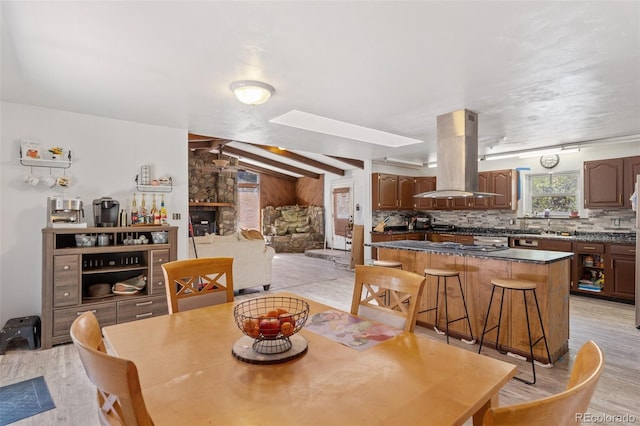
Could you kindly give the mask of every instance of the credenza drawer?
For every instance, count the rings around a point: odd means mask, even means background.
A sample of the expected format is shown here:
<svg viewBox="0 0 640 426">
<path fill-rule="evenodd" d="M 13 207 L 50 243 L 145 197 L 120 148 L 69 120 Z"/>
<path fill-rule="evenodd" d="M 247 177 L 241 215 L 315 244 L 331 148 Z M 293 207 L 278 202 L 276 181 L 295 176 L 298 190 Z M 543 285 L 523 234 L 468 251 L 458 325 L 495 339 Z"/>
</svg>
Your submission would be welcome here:
<svg viewBox="0 0 640 426">
<path fill-rule="evenodd" d="M 53 336 L 64 336 L 69 335 L 70 327 L 74 320 L 83 313 L 89 311 L 95 314 L 99 322 L 101 327 L 114 324 L 116 323 L 116 306 L 113 302 L 109 304 L 101 305 L 79 306 L 72 308 L 54 310 L 53 315 Z"/>
<path fill-rule="evenodd" d="M 593 243 L 577 242 L 576 245 L 576 252 L 583 252 L 587 253 L 591 252 L 596 253 L 604 253 L 605 251 L 605 247 L 604 243 Z"/>
<path fill-rule="evenodd" d="M 53 281 L 54 285 L 53 306 L 56 307 L 70 306 L 78 304 L 80 301 L 79 284 L 80 280 L 80 256 L 76 255 L 59 255 L 54 257 L 54 265 L 53 263 L 54 274 Z"/>
<path fill-rule="evenodd" d="M 131 300 L 118 302 L 117 315 L 117 322 L 119 323 L 148 318 L 155 316 L 168 314 L 168 310 L 166 297 L 155 297 L 151 298 L 138 298 Z"/>
</svg>

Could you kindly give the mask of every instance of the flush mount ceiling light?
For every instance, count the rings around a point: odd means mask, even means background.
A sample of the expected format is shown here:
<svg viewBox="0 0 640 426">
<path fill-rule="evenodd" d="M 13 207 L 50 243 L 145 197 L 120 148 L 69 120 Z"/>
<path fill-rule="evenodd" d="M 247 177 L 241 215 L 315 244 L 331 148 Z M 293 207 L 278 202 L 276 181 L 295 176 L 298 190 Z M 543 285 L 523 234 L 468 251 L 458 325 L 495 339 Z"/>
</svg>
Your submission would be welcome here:
<svg viewBox="0 0 640 426">
<path fill-rule="evenodd" d="M 275 90 L 273 87 L 265 83 L 259 81 L 245 80 L 233 82 L 230 86 L 230 88 L 240 102 L 250 105 L 259 105 L 267 102 L 274 92 Z"/>
</svg>

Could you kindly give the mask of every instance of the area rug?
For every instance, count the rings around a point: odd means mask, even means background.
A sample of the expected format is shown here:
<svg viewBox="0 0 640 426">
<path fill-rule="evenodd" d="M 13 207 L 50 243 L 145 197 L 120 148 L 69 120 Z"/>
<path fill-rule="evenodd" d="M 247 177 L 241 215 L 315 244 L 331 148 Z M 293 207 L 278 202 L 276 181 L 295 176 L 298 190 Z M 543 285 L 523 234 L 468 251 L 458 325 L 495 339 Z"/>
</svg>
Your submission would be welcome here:
<svg viewBox="0 0 640 426">
<path fill-rule="evenodd" d="M 0 426 L 4 426 L 9 424 L 55 408 L 54 404 L 43 376 L 39 376 L 28 380 L 1 387 L 0 388 Z"/>
</svg>

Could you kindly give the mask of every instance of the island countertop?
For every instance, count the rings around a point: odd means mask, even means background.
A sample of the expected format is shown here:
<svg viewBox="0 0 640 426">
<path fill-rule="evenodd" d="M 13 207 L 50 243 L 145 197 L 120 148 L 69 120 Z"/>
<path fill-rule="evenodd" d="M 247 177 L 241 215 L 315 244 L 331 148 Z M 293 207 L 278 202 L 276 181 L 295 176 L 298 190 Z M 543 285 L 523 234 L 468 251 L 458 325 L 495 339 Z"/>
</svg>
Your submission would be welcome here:
<svg viewBox="0 0 640 426">
<path fill-rule="evenodd" d="M 395 241 L 371 243 L 371 246 L 412 251 L 427 252 L 442 254 L 503 260 L 509 261 L 542 264 L 547 264 L 573 257 L 573 253 L 556 251 L 518 249 L 509 248 L 492 251 L 483 247 L 467 246 L 458 243 L 403 240 Z"/>
</svg>

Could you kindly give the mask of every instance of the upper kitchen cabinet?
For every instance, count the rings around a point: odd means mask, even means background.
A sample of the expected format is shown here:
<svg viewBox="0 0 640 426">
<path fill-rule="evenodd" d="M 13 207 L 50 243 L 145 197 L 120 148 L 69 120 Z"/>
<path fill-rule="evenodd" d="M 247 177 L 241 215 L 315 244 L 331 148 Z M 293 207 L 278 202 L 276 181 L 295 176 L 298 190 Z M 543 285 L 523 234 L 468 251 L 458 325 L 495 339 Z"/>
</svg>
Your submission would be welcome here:
<svg viewBox="0 0 640 426">
<path fill-rule="evenodd" d="M 414 181 L 413 177 L 400 176 L 381 173 L 372 173 L 372 210 L 393 209 L 413 209 Z"/>
<path fill-rule="evenodd" d="M 624 175 L 623 189 L 624 191 L 623 199 L 624 203 L 624 207 L 631 208 L 630 198 L 634 191 L 636 178 L 640 173 L 640 156 L 636 156 L 630 157 L 624 159 L 623 169 Z"/>
<path fill-rule="evenodd" d="M 427 177 L 416 177 L 414 180 L 414 195 L 416 195 L 424 192 L 428 192 L 435 191 L 436 187 L 436 176 L 429 176 Z M 420 210 L 424 210 L 433 209 L 436 201 L 432 198 L 414 198 L 414 208 Z"/>
<path fill-rule="evenodd" d="M 599 208 L 612 207 L 627 208 L 631 207 L 629 199 L 633 191 L 635 177 L 640 171 L 640 156 L 633 157 L 588 161 L 584 162 L 584 208 Z"/>
<path fill-rule="evenodd" d="M 489 172 L 488 184 L 489 182 L 488 191 L 489 192 L 500 194 L 500 196 L 489 197 L 490 208 L 495 209 L 508 209 L 515 210 L 517 207 L 517 184 L 518 172 L 510 169 L 505 170 L 498 170 Z M 484 190 L 479 187 L 479 192 Z M 479 186 L 481 180 L 479 178 Z"/>
</svg>

